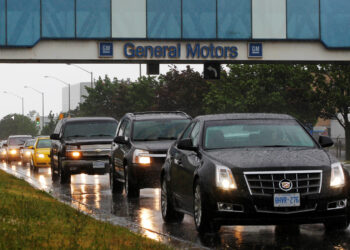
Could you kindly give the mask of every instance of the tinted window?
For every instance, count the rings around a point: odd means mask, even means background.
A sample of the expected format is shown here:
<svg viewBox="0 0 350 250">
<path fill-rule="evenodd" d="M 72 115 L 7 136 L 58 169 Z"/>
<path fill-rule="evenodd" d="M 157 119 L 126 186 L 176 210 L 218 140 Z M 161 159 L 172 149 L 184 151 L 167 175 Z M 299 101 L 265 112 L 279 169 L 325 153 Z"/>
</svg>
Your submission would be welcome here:
<svg viewBox="0 0 350 250">
<path fill-rule="evenodd" d="M 16 137 L 12 138 L 9 138 L 8 143 L 9 146 L 13 146 L 24 145 L 24 143 L 28 140 L 32 138 L 29 137 Z"/>
<path fill-rule="evenodd" d="M 192 140 L 193 146 L 198 146 L 199 139 L 200 125 L 198 122 L 193 129 L 190 137 Z"/>
<path fill-rule="evenodd" d="M 117 126 L 117 122 L 109 121 L 84 121 L 82 122 L 71 122 L 66 124 L 64 131 L 63 138 L 71 138 L 69 139 L 76 138 L 113 138 L 115 134 Z"/>
<path fill-rule="evenodd" d="M 47 139 L 41 139 L 39 140 L 38 141 L 38 142 L 36 146 L 36 148 L 50 148 L 51 146 L 51 140 Z"/>
<path fill-rule="evenodd" d="M 35 142 L 35 140 L 27 140 L 24 146 L 26 147 L 33 146 Z"/>
<path fill-rule="evenodd" d="M 230 148 L 241 147 L 315 147 L 315 145 L 309 134 L 295 121 L 291 120 L 236 120 L 232 121 L 224 121 L 206 122 L 204 146 L 207 149 Z"/>
<path fill-rule="evenodd" d="M 167 120 L 163 119 L 161 120 L 157 120 L 135 121 L 134 123 L 133 136 L 133 140 L 137 141 L 156 140 L 175 140 L 182 131 L 187 125 L 191 121 L 187 119 L 185 120 L 176 119 L 178 120 Z"/>
<path fill-rule="evenodd" d="M 189 138 L 190 134 L 190 132 L 191 132 L 193 128 L 196 123 L 193 123 L 189 125 L 185 131 L 182 136 L 183 140 L 185 138 Z"/>
<path fill-rule="evenodd" d="M 125 128 L 127 124 L 127 120 L 123 120 L 125 121 L 122 121 L 121 126 L 120 125 L 119 130 L 117 136 L 123 136 L 124 134 Z"/>
</svg>

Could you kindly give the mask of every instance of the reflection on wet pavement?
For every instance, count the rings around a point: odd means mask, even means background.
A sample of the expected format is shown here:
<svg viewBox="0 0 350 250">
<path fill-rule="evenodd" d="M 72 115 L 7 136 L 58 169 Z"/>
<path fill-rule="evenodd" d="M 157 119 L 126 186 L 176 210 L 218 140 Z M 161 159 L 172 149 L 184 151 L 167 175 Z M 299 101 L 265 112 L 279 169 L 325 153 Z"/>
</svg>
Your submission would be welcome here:
<svg viewBox="0 0 350 250">
<path fill-rule="evenodd" d="M 142 189 L 138 199 L 127 199 L 125 194 L 117 195 L 111 195 L 108 175 L 72 175 L 70 184 L 61 185 L 57 183 L 52 184 L 50 168 L 43 168 L 36 172 L 31 171 L 29 166 L 12 165 L 1 164 L 0 168 L 26 180 L 37 187 L 51 192 L 54 196 L 66 202 L 70 202 L 75 207 L 88 214 L 105 214 L 104 219 L 116 224 L 126 226 L 134 230 L 138 224 L 138 231 L 150 238 L 168 243 L 175 244 L 175 247 L 181 248 L 186 244 L 187 249 L 190 241 L 192 248 L 239 249 L 350 249 L 350 233 L 349 229 L 342 233 L 336 232 L 326 232 L 322 224 L 294 226 L 295 225 L 279 226 L 240 226 L 222 227 L 218 235 L 199 235 L 196 231 L 192 217 L 185 215 L 183 223 L 164 224 L 161 216 L 160 205 L 160 189 Z"/>
</svg>

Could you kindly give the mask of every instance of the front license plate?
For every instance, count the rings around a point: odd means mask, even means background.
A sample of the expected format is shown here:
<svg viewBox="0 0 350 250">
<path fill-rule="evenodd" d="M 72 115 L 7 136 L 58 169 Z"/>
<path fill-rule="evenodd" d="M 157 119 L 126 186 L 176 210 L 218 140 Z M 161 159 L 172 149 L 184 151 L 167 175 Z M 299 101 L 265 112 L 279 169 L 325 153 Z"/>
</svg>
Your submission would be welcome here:
<svg viewBox="0 0 350 250">
<path fill-rule="evenodd" d="M 105 163 L 101 161 L 94 161 L 93 164 L 93 168 L 105 168 Z"/>
<path fill-rule="evenodd" d="M 300 205 L 300 194 L 298 193 L 288 193 L 282 194 L 282 193 L 280 194 L 274 194 L 274 207 L 299 207 Z"/>
</svg>

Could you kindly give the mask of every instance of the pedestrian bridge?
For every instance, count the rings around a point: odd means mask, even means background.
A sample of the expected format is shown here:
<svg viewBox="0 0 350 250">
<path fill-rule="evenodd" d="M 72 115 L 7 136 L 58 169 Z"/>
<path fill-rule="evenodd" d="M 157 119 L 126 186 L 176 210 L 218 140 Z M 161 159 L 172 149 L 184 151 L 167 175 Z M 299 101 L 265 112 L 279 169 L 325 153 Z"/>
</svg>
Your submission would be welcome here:
<svg viewBox="0 0 350 250">
<path fill-rule="evenodd" d="M 344 0 L 0 0 L 0 61 L 11 62 L 53 62 L 66 61 L 94 62 L 99 61 L 130 62 L 150 61 L 151 60 L 173 62 L 191 62 L 212 60 L 228 62 L 252 60 L 273 61 L 348 61 L 350 57 L 350 0 Z M 101 56 L 99 42 L 108 42 L 113 54 L 108 56 Z M 130 43 L 134 46 L 135 52 L 130 51 Z M 254 55 L 252 49 L 262 50 Z M 187 51 L 191 46 L 192 52 Z M 192 48 L 198 48 L 197 52 Z"/>
</svg>

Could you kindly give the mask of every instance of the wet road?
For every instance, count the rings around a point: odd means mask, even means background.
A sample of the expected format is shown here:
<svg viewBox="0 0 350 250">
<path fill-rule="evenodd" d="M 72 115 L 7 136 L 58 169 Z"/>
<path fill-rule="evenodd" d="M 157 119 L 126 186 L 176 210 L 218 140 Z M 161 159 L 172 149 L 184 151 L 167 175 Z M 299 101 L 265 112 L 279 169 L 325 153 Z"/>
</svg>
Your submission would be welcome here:
<svg viewBox="0 0 350 250">
<path fill-rule="evenodd" d="M 100 176 L 76 175 L 71 177 L 71 184 L 61 185 L 56 183 L 52 184 L 50 169 L 42 169 L 37 173 L 31 172 L 28 166 L 0 164 L 0 168 L 19 177 L 23 178 L 35 186 L 49 192 L 55 197 L 99 219 L 105 220 L 115 224 L 125 226 L 134 231 L 139 232 L 150 238 L 155 239 L 179 248 L 204 248 L 227 249 L 350 249 L 350 230 L 340 233 L 325 232 L 323 224 L 309 225 L 303 225 L 299 227 L 287 226 L 282 227 L 268 226 L 242 226 L 222 227 L 218 235 L 212 235 L 200 236 L 196 231 L 192 217 L 186 215 L 182 223 L 166 225 L 162 221 L 160 209 L 160 189 L 142 189 L 139 199 L 128 199 L 123 195 L 112 195 L 109 186 L 109 175 Z"/>
</svg>

